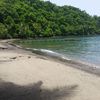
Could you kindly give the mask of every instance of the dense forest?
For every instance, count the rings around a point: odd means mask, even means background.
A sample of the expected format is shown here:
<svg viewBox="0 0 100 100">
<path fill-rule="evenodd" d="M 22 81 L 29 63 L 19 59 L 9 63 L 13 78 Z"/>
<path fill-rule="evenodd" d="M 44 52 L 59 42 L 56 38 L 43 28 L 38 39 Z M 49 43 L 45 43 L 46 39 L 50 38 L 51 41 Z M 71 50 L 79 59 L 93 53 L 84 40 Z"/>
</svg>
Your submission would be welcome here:
<svg viewBox="0 0 100 100">
<path fill-rule="evenodd" d="M 100 34 L 100 17 L 96 16 L 91 16 L 84 11 L 82 11 L 78 8 L 77 8 L 70 6 L 58 6 L 48 1 L 34 0 L 0 0 L 0 38 L 27 38 L 46 37 L 62 36 L 75 35 L 89 35 Z"/>
</svg>

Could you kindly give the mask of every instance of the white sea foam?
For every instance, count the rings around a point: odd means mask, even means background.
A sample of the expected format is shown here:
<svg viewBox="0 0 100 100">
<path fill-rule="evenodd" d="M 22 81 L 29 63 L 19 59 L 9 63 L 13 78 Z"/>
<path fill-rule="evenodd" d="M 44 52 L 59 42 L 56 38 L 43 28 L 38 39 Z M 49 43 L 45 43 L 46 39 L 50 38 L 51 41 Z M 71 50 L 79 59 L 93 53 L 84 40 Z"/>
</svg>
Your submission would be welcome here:
<svg viewBox="0 0 100 100">
<path fill-rule="evenodd" d="M 35 49 L 34 47 L 33 51 L 37 51 L 38 53 L 42 53 L 48 56 L 50 56 L 58 58 L 65 60 L 70 60 L 72 59 L 68 58 L 65 56 L 59 53 L 55 52 L 51 50 L 43 49 Z"/>
<path fill-rule="evenodd" d="M 43 52 L 50 53 L 57 54 L 57 53 L 50 50 L 45 49 L 41 49 L 39 50 Z"/>
<path fill-rule="evenodd" d="M 64 56 L 61 57 L 66 60 L 72 60 Z"/>
</svg>

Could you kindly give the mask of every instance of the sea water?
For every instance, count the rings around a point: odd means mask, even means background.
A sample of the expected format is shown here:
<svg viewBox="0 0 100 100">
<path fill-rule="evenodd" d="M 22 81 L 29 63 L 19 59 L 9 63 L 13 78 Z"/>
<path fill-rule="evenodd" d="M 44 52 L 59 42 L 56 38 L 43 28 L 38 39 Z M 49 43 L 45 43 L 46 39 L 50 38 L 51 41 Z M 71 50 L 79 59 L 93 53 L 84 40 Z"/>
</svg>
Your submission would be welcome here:
<svg viewBox="0 0 100 100">
<path fill-rule="evenodd" d="M 76 61 L 80 61 L 93 64 L 100 66 L 100 36 L 93 36 L 87 37 L 83 36 L 81 37 L 66 37 L 51 39 L 48 38 L 44 39 L 37 39 L 25 40 L 17 41 L 17 43 L 25 47 L 31 48 L 35 48 L 39 50 L 43 50 L 42 51 L 52 53 L 53 52 L 54 54 L 54 52 L 58 54 L 63 55 L 68 58 Z"/>
</svg>

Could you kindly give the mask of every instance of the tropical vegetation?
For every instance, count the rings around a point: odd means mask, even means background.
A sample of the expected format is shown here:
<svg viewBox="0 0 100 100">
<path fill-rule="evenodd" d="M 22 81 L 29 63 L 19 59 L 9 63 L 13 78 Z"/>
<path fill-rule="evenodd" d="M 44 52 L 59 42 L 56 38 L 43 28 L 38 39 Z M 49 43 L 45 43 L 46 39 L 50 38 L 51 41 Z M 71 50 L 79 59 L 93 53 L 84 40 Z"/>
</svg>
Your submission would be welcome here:
<svg viewBox="0 0 100 100">
<path fill-rule="evenodd" d="M 82 11 L 78 8 L 70 6 L 64 5 L 66 6 L 58 6 L 48 1 L 34 0 L 0 0 L 0 38 L 28 38 L 45 37 L 49 37 L 62 36 L 77 35 L 75 36 L 82 35 L 91 35 L 100 34 L 100 17 L 98 16 L 91 16 L 84 11 Z"/>
</svg>

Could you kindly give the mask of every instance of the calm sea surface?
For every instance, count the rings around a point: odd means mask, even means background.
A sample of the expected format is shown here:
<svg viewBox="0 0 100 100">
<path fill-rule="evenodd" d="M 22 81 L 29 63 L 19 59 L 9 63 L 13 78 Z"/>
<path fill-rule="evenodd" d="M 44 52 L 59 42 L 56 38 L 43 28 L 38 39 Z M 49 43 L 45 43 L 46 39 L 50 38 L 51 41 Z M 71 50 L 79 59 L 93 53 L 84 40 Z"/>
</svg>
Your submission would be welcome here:
<svg viewBox="0 0 100 100">
<path fill-rule="evenodd" d="M 66 38 L 54 39 L 47 39 L 31 40 L 25 40 L 17 41 L 17 44 L 23 45 L 25 47 L 34 48 L 41 49 L 45 49 L 54 51 L 64 55 L 67 57 L 68 57 L 73 60 L 78 60 L 83 61 L 89 63 L 95 64 L 100 66 L 100 36 L 96 36 L 94 37 L 70 37 Z"/>
</svg>

